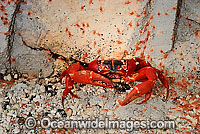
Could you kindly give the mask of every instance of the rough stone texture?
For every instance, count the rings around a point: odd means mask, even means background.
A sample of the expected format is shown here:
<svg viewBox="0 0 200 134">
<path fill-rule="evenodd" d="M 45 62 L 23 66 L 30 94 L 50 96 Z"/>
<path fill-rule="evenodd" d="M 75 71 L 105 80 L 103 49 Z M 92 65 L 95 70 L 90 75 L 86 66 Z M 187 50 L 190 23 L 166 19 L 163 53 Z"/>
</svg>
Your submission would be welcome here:
<svg viewBox="0 0 200 134">
<path fill-rule="evenodd" d="M 0 73 L 5 73 L 8 66 L 7 57 L 7 40 L 6 36 L 8 35 L 9 27 L 9 21 L 10 23 L 12 16 L 13 11 L 14 13 L 15 8 L 15 4 L 13 3 L 9 4 L 11 5 L 5 6 L 8 4 L 5 2 L 0 2 L 2 5 L 1 4 L 0 14 L 1 18 L 0 23 L 0 51 Z M 8 13 L 6 16 L 5 13 Z"/>
<path fill-rule="evenodd" d="M 199 18 L 200 20 L 199 11 L 200 11 L 199 8 L 194 8 L 197 6 L 199 6 L 200 2 L 197 0 L 198 1 L 188 2 L 183 2 L 181 15 L 180 22 L 179 20 L 180 25 L 177 31 L 178 39 L 176 39 L 180 42 L 186 42 L 188 41 L 192 43 L 192 44 L 199 43 L 199 29 L 200 23 Z M 191 37 L 193 38 L 190 38 Z"/>
<path fill-rule="evenodd" d="M 12 53 L 12 57 L 16 57 L 15 62 L 11 64 L 13 68 L 21 73 L 26 73 L 30 75 L 33 75 L 43 77 L 47 77 L 51 75 L 53 71 L 53 61 L 54 61 L 45 51 L 35 50 L 24 45 L 21 39 L 21 38 L 16 37 L 14 43 L 15 44 L 12 49 L 13 49 Z"/>
<path fill-rule="evenodd" d="M 18 121 L 26 118 L 31 115 L 39 120 L 46 116 L 53 119 L 74 120 L 79 120 L 98 117 L 101 119 L 107 117 L 112 120 L 175 120 L 176 124 L 176 129 L 161 129 L 139 130 L 137 133 L 199 133 L 200 99 L 199 85 L 200 69 L 199 59 L 200 43 L 200 32 L 199 17 L 200 7 L 198 9 L 199 1 L 194 1 L 178 0 L 180 12 L 171 8 L 176 7 L 176 1 L 160 1 L 152 0 L 149 5 L 144 1 L 137 2 L 132 0 L 130 4 L 126 5 L 121 1 L 94 1 L 91 5 L 86 1 L 74 1 L 62 0 L 58 3 L 57 1 L 33 1 L 29 0 L 27 4 L 22 4 L 22 13 L 17 15 L 16 26 L 16 35 L 12 53 L 17 60 L 11 65 L 21 71 L 36 72 L 44 67 L 48 69 L 49 63 L 46 58 L 46 53 L 49 49 L 53 52 L 68 57 L 72 56 L 77 59 L 84 59 L 83 55 L 87 52 L 88 56 L 86 61 L 96 58 L 103 58 L 102 56 L 105 52 L 104 58 L 120 57 L 126 49 L 130 54 L 139 40 L 144 40 L 149 29 L 151 34 L 147 42 L 147 47 L 145 55 L 148 60 L 151 61 L 146 54 L 151 55 L 155 68 L 164 69 L 170 85 L 170 95 L 168 101 L 164 102 L 166 91 L 157 81 L 150 100 L 147 103 L 139 105 L 133 104 L 144 99 L 144 97 L 139 98 L 127 105 L 117 108 L 118 103 L 118 99 L 123 100 L 129 91 L 119 94 L 113 89 L 105 89 L 102 87 L 87 85 L 74 84 L 73 92 L 82 98 L 80 99 L 73 98 L 69 94 L 65 100 L 65 109 L 63 110 L 61 103 L 61 99 L 62 93 L 65 88 L 65 83 L 59 83 L 59 76 L 62 69 L 66 66 L 64 61 L 56 58 L 54 73 L 50 78 L 32 80 L 23 78 L 15 81 L 14 86 L 10 87 L 13 83 L 1 83 L 0 92 L 0 110 L 1 114 L 0 121 L 0 133 L 8 133 L 15 132 L 24 133 L 28 132 L 24 125 L 20 125 Z M 122 129 L 81 129 L 83 130 L 76 129 L 74 133 L 127 133 L 127 131 Z M 33 133 L 46 132 L 72 132 L 72 130 L 52 129 L 42 129 L 38 127 L 32 131 Z M 139 29 L 144 28 L 146 23 L 152 14 L 154 18 L 147 27 L 147 31 L 139 36 Z M 144 7 L 148 12 L 146 18 L 142 15 L 137 17 L 136 13 L 140 15 Z M 73 36 L 70 38 L 66 26 Z M 134 15 L 128 16 L 132 11 L 136 11 Z M 100 56 L 97 56 L 98 49 L 101 49 Z M 103 12 L 98 11 L 101 5 L 103 9 Z M 153 52 L 148 52 L 152 47 L 155 48 Z M 19 67 L 23 64 L 28 64 L 23 68 Z M 122 32 L 118 35 L 117 27 Z M 122 41 L 122 44 L 117 44 L 117 40 Z M 161 49 L 166 53 L 156 52 Z M 129 24 L 132 21 L 133 25 L 131 29 Z M 95 47 L 93 44 L 95 39 L 97 43 Z M 136 25 L 138 20 L 139 25 L 137 30 Z M 140 50 L 135 53 L 140 56 Z M 83 12 L 80 8 L 85 5 Z M 171 40 L 172 33 L 175 40 Z M 98 37 L 98 32 L 103 34 Z M 165 10 L 168 14 L 168 16 L 164 14 Z M 93 30 L 97 33 L 93 36 Z M 42 64 L 43 60 L 48 63 Z M 82 22 L 86 25 L 84 29 Z M 158 15 L 158 10 L 160 13 L 160 18 Z M 110 19 L 110 14 L 114 14 Z M 167 51 L 172 47 L 172 51 Z M 155 24 L 155 30 L 152 28 Z M 145 45 L 140 44 L 142 48 Z M 112 50 L 114 53 L 109 54 Z M 80 29 L 76 24 L 80 25 Z M 120 8 L 117 10 L 110 10 Z M 136 133 L 135 131 L 129 133 Z M 84 34 L 81 33 L 85 30 Z"/>
<path fill-rule="evenodd" d="M 147 55 L 145 56 L 150 55 L 153 60 L 154 64 L 158 65 L 160 60 L 162 59 L 162 54 L 158 51 L 162 50 L 165 52 L 169 52 L 172 47 L 172 40 L 173 30 L 175 26 L 175 25 L 176 10 L 171 9 L 177 5 L 177 1 L 172 0 L 168 1 L 164 1 L 154 0 L 149 3 L 148 5 L 148 2 L 144 8 L 147 14 L 147 15 L 142 17 L 138 19 L 139 25 L 140 25 L 138 29 L 135 29 L 132 33 L 133 37 L 130 43 L 130 48 L 126 48 L 128 49 L 126 50 L 132 50 L 130 49 L 133 45 L 135 45 L 139 44 L 139 47 L 141 47 L 141 51 L 136 51 L 136 54 L 132 56 L 137 56 L 141 57 L 141 53 L 143 50 L 143 48 L 147 47 L 147 49 L 144 49 L 144 54 Z M 139 43 L 137 42 L 143 41 L 147 38 L 148 37 L 148 40 L 144 43 Z M 140 34 L 140 30 L 144 30 L 143 31 L 144 33 Z M 154 49 L 153 53 L 149 50 Z M 145 26 L 147 30 L 147 32 L 144 32 L 145 30 Z M 148 35 L 148 31 L 150 35 L 149 38 Z"/>
<path fill-rule="evenodd" d="M 86 1 L 69 1 L 63 0 L 59 2 L 59 3 L 55 1 L 49 2 L 48 1 L 40 2 L 39 1 L 33 2 L 30 1 L 30 6 L 28 9 L 25 5 L 25 9 L 31 11 L 31 15 L 27 17 L 26 11 L 23 18 L 22 16 L 22 22 L 28 22 L 20 28 L 25 41 L 33 47 L 38 47 L 49 48 L 54 52 L 67 57 L 73 57 L 79 60 L 86 52 L 88 55 L 88 60 L 91 60 L 95 58 L 101 57 L 101 53 L 97 54 L 98 50 L 99 51 L 103 52 L 104 57 L 114 57 L 111 52 L 115 51 L 116 42 L 118 38 L 122 38 L 120 34 L 117 33 L 117 27 L 122 31 L 127 27 L 127 23 L 135 19 L 135 16 L 130 16 L 128 15 L 131 10 L 138 10 L 138 8 L 142 8 L 141 4 L 145 4 L 140 2 L 139 2 L 133 6 L 133 4 L 126 6 L 123 1 L 94 1 L 90 4 Z M 85 6 L 83 10 L 81 10 L 81 6 Z M 100 11 L 100 7 L 102 7 L 102 12 Z M 122 47 L 123 46 L 127 43 L 123 43 Z M 126 38 L 123 42 L 128 40 Z M 29 36 L 30 34 L 35 36 Z M 118 9 L 117 11 L 113 9 Z M 113 6 L 109 6 L 112 4 Z"/>
<path fill-rule="evenodd" d="M 20 35 L 20 31 L 17 26 L 21 26 L 19 22 L 20 22 L 20 17 L 19 17 L 22 10 L 19 8 L 23 5 L 25 5 L 28 3 L 21 1 L 2 1 L 1 4 L 1 21 L 0 26 L 1 30 L 0 39 L 2 40 L 0 46 L 0 55 L 1 59 L 0 64 L 0 73 L 7 73 L 12 70 L 19 71 L 17 72 L 23 73 L 27 73 L 32 75 L 39 76 L 40 72 L 40 76 L 47 77 L 53 72 L 53 60 L 47 52 L 36 49 L 35 50 L 29 47 L 25 46 L 25 45 L 21 36 L 18 35 Z"/>
<path fill-rule="evenodd" d="M 199 55 L 200 47 L 199 45 L 200 41 L 200 23 L 198 23 L 198 18 L 200 18 L 199 13 L 198 15 L 199 9 L 196 9 L 195 6 L 191 8 L 192 5 L 199 5 L 200 3 L 199 1 L 195 1 L 191 2 L 183 1 L 181 7 L 182 5 L 179 23 L 177 30 L 177 39 L 173 49 L 175 50 L 175 52 L 171 52 L 169 53 L 169 57 L 165 60 L 163 60 L 168 69 L 174 69 L 177 73 L 182 74 L 193 74 L 197 73 L 199 76 L 199 71 L 200 67 L 199 63 L 199 59 L 200 53 Z M 196 73 L 193 68 L 193 67 L 194 67 L 198 68 L 197 69 Z M 193 19 L 189 17 L 192 16 L 197 19 Z M 183 69 L 183 66 L 185 66 L 185 69 Z"/>
<path fill-rule="evenodd" d="M 152 30 L 152 33 L 149 40 L 148 44 L 151 48 L 155 48 L 153 53 L 149 54 L 152 56 L 153 60 L 156 60 L 156 64 L 159 60 L 158 59 L 158 57 L 161 57 L 161 55 L 159 51 L 160 50 L 162 49 L 165 52 L 169 51 L 172 47 L 172 41 L 173 31 L 175 24 L 175 17 L 176 10 L 174 10 L 171 8 L 175 6 L 176 4 L 177 6 L 177 1 L 172 0 L 168 1 L 163 0 L 161 1 L 158 0 L 153 3 L 154 5 L 151 13 L 154 17 L 154 18 L 150 24 L 150 26 L 155 26 L 155 30 Z M 159 14 L 160 12 L 160 16 Z"/>
<path fill-rule="evenodd" d="M 147 1 L 133 1 L 128 4 L 124 1 L 120 0 L 100 1 L 94 1 L 90 3 L 87 1 L 70 1 L 62 0 L 58 2 L 54 1 L 50 2 L 46 1 L 28 1 L 28 6 L 24 5 L 22 8 L 23 12 L 19 18 L 18 28 L 26 43 L 30 46 L 36 48 L 40 47 L 49 49 L 55 53 L 68 57 L 72 57 L 76 59 L 90 61 L 94 59 L 120 59 L 124 56 L 124 51 L 128 51 L 131 58 L 134 55 L 139 56 L 141 52 L 132 54 L 133 49 L 139 40 L 145 40 L 145 39 L 149 30 L 151 33 L 148 41 L 146 40 L 149 49 L 156 48 L 153 58 L 157 56 L 158 50 L 162 48 L 165 52 L 171 49 L 171 35 L 173 31 L 175 14 L 177 11 L 170 8 L 176 5 L 176 1 L 172 0 L 162 1 L 157 0 Z M 157 16 L 157 12 L 161 12 L 161 16 Z M 140 30 L 144 30 L 142 34 L 139 33 Z M 156 28 L 155 30 L 152 28 L 153 24 Z M 149 24 L 145 27 L 143 26 L 149 22 Z M 168 12 L 168 16 L 163 13 Z M 150 19 L 151 15 L 155 18 Z M 30 11 L 30 15 L 26 14 Z M 141 43 L 141 48 L 144 47 Z"/>
<path fill-rule="evenodd" d="M 6 52 L 1 52 L 0 55 L 1 60 L 0 65 L 0 71 L 1 69 L 0 73 L 4 74 L 5 72 L 6 74 L 7 67 L 6 69 L 7 64 L 7 61 Z"/>
<path fill-rule="evenodd" d="M 185 13 L 182 15 L 187 15 L 189 19 L 192 19 L 189 21 L 194 21 L 194 23 L 199 24 L 200 24 L 200 17 L 199 16 L 200 12 L 199 8 L 200 4 L 198 0 L 194 0 L 193 2 L 185 2 L 183 6 Z"/>
<path fill-rule="evenodd" d="M 143 53 L 151 55 L 154 64 L 158 65 L 159 61 L 162 56 L 158 51 L 162 48 L 165 52 L 170 50 L 172 46 L 171 37 L 173 33 L 174 23 L 176 10 L 170 9 L 177 4 L 175 0 L 161 1 L 157 0 L 145 1 L 131 1 L 133 2 L 119 0 L 119 1 L 112 0 L 110 1 L 92 1 L 91 3 L 88 1 L 69 1 L 63 0 L 58 2 L 54 1 L 37 1 L 28 0 L 25 2 L 20 3 L 20 12 L 17 12 L 14 27 L 15 33 L 14 37 L 12 53 L 10 58 L 16 58 L 16 62 L 12 63 L 13 68 L 20 72 L 38 75 L 41 70 L 45 70 L 46 65 L 50 68 L 47 77 L 52 71 L 52 62 L 45 64 L 43 64 L 45 57 L 45 52 L 37 52 L 34 50 L 49 50 L 54 53 L 61 55 L 68 58 L 72 57 L 79 60 L 88 62 L 94 59 L 112 59 L 131 58 L 135 56 L 143 57 Z M 148 51 L 154 47 L 154 54 Z M 39 63 L 36 69 L 33 63 Z M 36 56 L 41 57 L 42 58 L 32 58 Z M 128 51 L 128 54 L 125 58 L 124 56 Z M 24 45 L 32 49 L 27 49 Z M 26 64 L 30 61 L 33 61 L 29 64 Z"/>
</svg>

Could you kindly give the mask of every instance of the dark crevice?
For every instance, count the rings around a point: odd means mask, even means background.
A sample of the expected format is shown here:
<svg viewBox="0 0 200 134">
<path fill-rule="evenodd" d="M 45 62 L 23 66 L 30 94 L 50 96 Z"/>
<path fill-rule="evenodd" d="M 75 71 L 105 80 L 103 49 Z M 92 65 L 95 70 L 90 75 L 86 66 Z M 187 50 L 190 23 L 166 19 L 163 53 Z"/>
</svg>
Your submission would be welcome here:
<svg viewBox="0 0 200 134">
<path fill-rule="evenodd" d="M 24 45 L 29 48 L 36 51 L 40 51 L 49 52 L 50 56 L 54 59 L 55 59 L 55 60 L 59 58 L 60 59 L 66 62 L 70 61 L 79 62 L 84 66 L 86 63 L 83 62 L 73 58 L 72 57 L 68 58 L 67 58 L 62 55 L 58 54 L 54 52 L 48 48 L 38 47 L 32 47 L 28 45 L 27 44 L 24 40 L 22 36 L 21 36 L 23 44 Z"/>
<path fill-rule="evenodd" d="M 187 20 L 199 25 L 200 25 L 200 23 L 192 19 L 188 18 Z"/>
<path fill-rule="evenodd" d="M 72 60 L 76 62 L 81 62 L 77 60 L 71 57 L 72 58 L 67 58 L 62 55 L 55 53 L 51 50 L 49 48 L 37 47 L 33 47 L 29 46 L 26 44 L 24 44 L 25 46 L 31 49 L 36 51 L 40 51 L 49 52 L 51 57 L 54 59 L 58 59 L 58 58 L 66 62 L 70 60 Z"/>
<path fill-rule="evenodd" d="M 12 13 L 12 17 L 10 23 L 8 33 L 9 31 L 9 33 L 6 38 L 8 40 L 7 43 L 7 59 L 9 63 L 9 65 L 7 69 L 9 72 L 11 69 L 11 62 L 12 64 L 11 60 L 12 62 L 11 55 L 12 49 L 14 41 L 15 33 L 15 27 L 16 17 L 19 10 L 20 10 L 21 4 L 24 0 L 19 0 L 16 2 L 16 6 L 13 15 Z"/>
<path fill-rule="evenodd" d="M 8 63 L 9 63 L 7 68 L 7 72 L 11 72 L 12 68 L 11 63 L 12 65 L 12 50 L 15 37 L 16 33 L 15 28 L 17 13 L 18 13 L 21 7 L 22 2 L 24 2 L 24 0 L 19 0 L 14 4 L 16 4 L 14 12 L 12 15 L 12 17 L 10 23 L 8 33 L 9 31 L 9 36 L 8 34 L 6 38 L 7 40 L 7 57 Z M 57 54 L 53 52 L 49 49 L 48 48 L 44 48 L 40 47 L 41 48 L 35 48 L 27 45 L 23 39 L 23 38 L 22 36 L 23 45 L 24 45 L 33 50 L 39 51 L 43 51 L 47 52 L 48 51 L 53 59 L 61 58 L 59 59 L 66 61 L 71 60 L 75 60 L 71 58 L 69 59 L 68 59 L 61 55 Z"/>
<path fill-rule="evenodd" d="M 37 48 L 32 47 L 25 44 L 25 46 L 26 46 L 31 49 L 37 51 L 42 51 L 49 52 L 51 57 L 56 60 L 56 59 L 60 59 L 66 62 L 72 61 L 75 62 L 79 62 L 82 66 L 87 67 L 88 65 L 88 63 L 83 62 L 79 60 L 72 58 L 73 57 L 67 58 L 62 55 L 52 52 L 50 49 L 41 47 Z M 55 70 L 54 70 L 50 76 L 48 77 L 51 77 Z"/>
<path fill-rule="evenodd" d="M 177 0 L 177 6 L 176 13 L 175 24 L 173 30 L 173 35 L 172 44 L 171 51 L 174 47 L 178 37 L 177 33 L 180 19 L 181 15 L 181 11 L 183 0 Z"/>
</svg>

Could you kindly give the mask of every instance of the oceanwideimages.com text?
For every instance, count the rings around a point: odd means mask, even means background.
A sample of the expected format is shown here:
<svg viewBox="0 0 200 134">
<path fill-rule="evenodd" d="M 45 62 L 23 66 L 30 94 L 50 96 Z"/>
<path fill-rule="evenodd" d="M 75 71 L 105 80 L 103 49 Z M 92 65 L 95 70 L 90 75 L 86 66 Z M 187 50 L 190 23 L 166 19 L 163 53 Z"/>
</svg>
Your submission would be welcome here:
<svg viewBox="0 0 200 134">
<path fill-rule="evenodd" d="M 149 121 L 141 120 L 143 121 L 124 120 L 109 120 L 109 118 L 105 118 L 104 120 L 101 120 L 97 118 L 94 119 L 96 120 L 87 119 L 89 120 L 51 120 L 51 119 L 47 117 L 42 119 L 39 121 L 38 121 L 33 117 L 28 117 L 25 122 L 25 125 L 27 129 L 34 129 L 39 123 L 39 126 L 46 129 L 50 128 L 57 129 L 55 128 L 63 129 L 61 128 L 70 129 L 124 129 L 127 131 L 132 131 L 142 129 L 175 129 L 175 122 L 171 120 L 165 121 L 167 120 L 163 120 L 155 121 L 156 120 Z"/>
</svg>

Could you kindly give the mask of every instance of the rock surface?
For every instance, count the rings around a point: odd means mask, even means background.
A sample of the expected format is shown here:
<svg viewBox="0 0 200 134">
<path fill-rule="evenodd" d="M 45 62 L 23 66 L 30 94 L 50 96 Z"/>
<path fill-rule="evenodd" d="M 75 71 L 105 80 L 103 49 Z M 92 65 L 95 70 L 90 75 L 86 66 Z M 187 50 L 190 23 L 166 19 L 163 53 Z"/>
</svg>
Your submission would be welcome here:
<svg viewBox="0 0 200 134">
<path fill-rule="evenodd" d="M 176 10 L 170 9 L 177 4 L 175 0 L 158 1 L 160 0 L 146 1 L 139 1 L 125 2 L 122 0 L 114 1 L 116 0 L 104 1 L 92 1 L 92 3 L 85 1 L 70 1 L 62 0 L 58 3 L 55 1 L 50 2 L 46 1 L 42 2 L 37 0 L 33 2 L 28 0 L 28 5 L 22 5 L 22 9 L 24 12 L 20 14 L 17 20 L 17 29 L 22 34 L 23 38 L 27 45 L 36 48 L 48 48 L 53 52 L 68 58 L 71 57 L 82 61 L 84 60 L 88 62 L 94 59 L 121 59 L 124 54 L 124 50 L 128 52 L 130 56 L 134 55 L 139 56 L 141 52 L 132 54 L 132 52 L 138 44 L 142 49 L 146 44 L 148 49 L 155 48 L 155 54 L 151 54 L 155 60 L 160 49 L 163 49 L 165 52 L 170 50 L 172 42 L 171 37 L 173 33 L 173 29 L 175 24 L 175 16 Z M 31 14 L 27 14 L 28 11 Z M 140 41 L 144 41 L 141 44 Z"/>
<path fill-rule="evenodd" d="M 141 133 L 199 133 L 200 99 L 200 94 L 199 90 L 200 84 L 200 66 L 199 62 L 200 40 L 200 2 L 197 0 L 190 1 L 182 0 L 132 0 L 134 1 L 111 0 L 107 1 L 103 0 L 75 0 L 71 1 L 67 0 L 50 0 L 42 1 L 38 0 L 14 1 L 0 1 L 0 14 L 1 18 L 0 25 L 0 111 L 0 133 L 74 133 Z M 74 61 L 67 59 L 71 57 L 77 60 L 88 62 L 94 59 L 130 58 L 134 56 L 144 57 L 156 68 L 163 70 L 170 84 L 170 95 L 168 101 L 164 102 L 166 91 L 160 82 L 156 82 L 152 95 L 149 101 L 144 104 L 138 105 L 134 104 L 144 99 L 144 97 L 139 98 L 131 103 L 125 106 L 118 107 L 118 99 L 123 100 L 129 91 L 119 94 L 113 89 L 88 85 L 74 84 L 73 92 L 82 98 L 80 99 L 73 98 L 69 94 L 65 100 L 65 108 L 63 109 L 61 102 L 62 93 L 65 88 L 64 80 L 60 84 L 59 79 L 60 73 Z M 107 118 L 111 120 L 141 121 L 164 120 L 174 120 L 176 124 L 176 129 L 155 129 L 131 131 L 120 129 L 44 129 L 39 125 L 34 129 L 27 129 L 25 126 L 25 120 L 29 117 L 33 117 L 40 121 L 43 117 L 48 117 L 54 120 L 88 120 L 88 118 L 93 120 L 97 117 L 101 120 Z"/>
</svg>

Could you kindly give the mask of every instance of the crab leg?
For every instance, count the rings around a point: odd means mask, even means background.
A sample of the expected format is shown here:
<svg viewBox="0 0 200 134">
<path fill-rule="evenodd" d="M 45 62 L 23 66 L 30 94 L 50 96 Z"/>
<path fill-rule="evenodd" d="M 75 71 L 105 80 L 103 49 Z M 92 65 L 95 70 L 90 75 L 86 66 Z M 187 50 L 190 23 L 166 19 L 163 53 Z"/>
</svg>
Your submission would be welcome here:
<svg viewBox="0 0 200 134">
<path fill-rule="evenodd" d="M 62 72 L 60 77 L 60 81 L 61 83 L 62 78 L 66 76 L 66 87 L 64 91 L 63 90 L 62 100 L 62 104 L 64 109 L 64 100 L 66 96 L 70 93 L 73 97 L 77 98 L 81 98 L 71 92 L 71 90 L 73 87 L 73 83 L 74 83 L 69 74 L 70 74 L 77 71 L 81 69 L 85 69 L 79 64 L 81 63 L 73 63 L 69 68 Z"/>
<path fill-rule="evenodd" d="M 60 83 L 62 79 L 62 78 L 66 76 L 68 74 L 73 73 L 79 70 L 83 70 L 84 69 L 83 65 L 82 67 L 78 61 L 77 63 L 73 63 L 70 67 L 69 65 L 69 68 L 62 72 L 60 78 Z"/>
<path fill-rule="evenodd" d="M 144 80 L 148 77 L 146 77 L 146 72 L 147 68 L 148 68 L 150 67 L 145 67 L 141 69 L 131 76 L 128 76 L 123 79 L 126 81 L 137 81 Z"/>
<path fill-rule="evenodd" d="M 141 58 L 136 57 L 132 59 L 136 61 L 136 62 L 140 62 L 139 63 L 137 66 L 136 70 L 142 69 L 143 67 L 147 67 L 147 66 L 151 67 L 151 64 L 147 61 L 141 59 Z"/>
<path fill-rule="evenodd" d="M 149 79 L 146 81 L 142 82 L 142 83 L 135 86 L 133 88 L 123 101 L 119 100 L 118 99 L 119 104 L 123 106 L 126 105 L 135 99 L 145 94 L 145 100 L 144 100 L 138 104 L 140 104 L 146 102 L 150 97 L 151 93 L 151 89 L 152 89 L 154 85 L 156 80 L 157 80 L 156 71 L 154 68 L 150 67 L 146 67 L 145 69 L 143 67 L 143 70 L 146 70 L 144 71 L 138 71 L 141 73 L 137 74 L 139 75 L 134 77 L 137 77 L 132 80 L 134 81 L 139 79 L 142 78 L 137 76 L 143 75 L 147 75 L 145 76 Z"/>
<path fill-rule="evenodd" d="M 63 90 L 62 101 L 62 105 L 64 109 L 64 100 L 66 96 L 70 93 L 72 96 L 73 97 L 80 99 L 81 98 L 71 92 L 72 86 L 73 88 L 73 82 L 74 84 L 73 79 L 72 81 L 69 75 L 70 74 L 66 74 L 66 87 L 64 91 Z"/>
<path fill-rule="evenodd" d="M 166 101 L 167 101 L 169 94 L 169 86 L 167 80 L 164 76 L 160 70 L 156 69 L 157 74 L 158 72 L 158 77 L 160 81 L 161 81 L 163 85 L 167 90 L 167 94 L 165 100 Z"/>
</svg>

